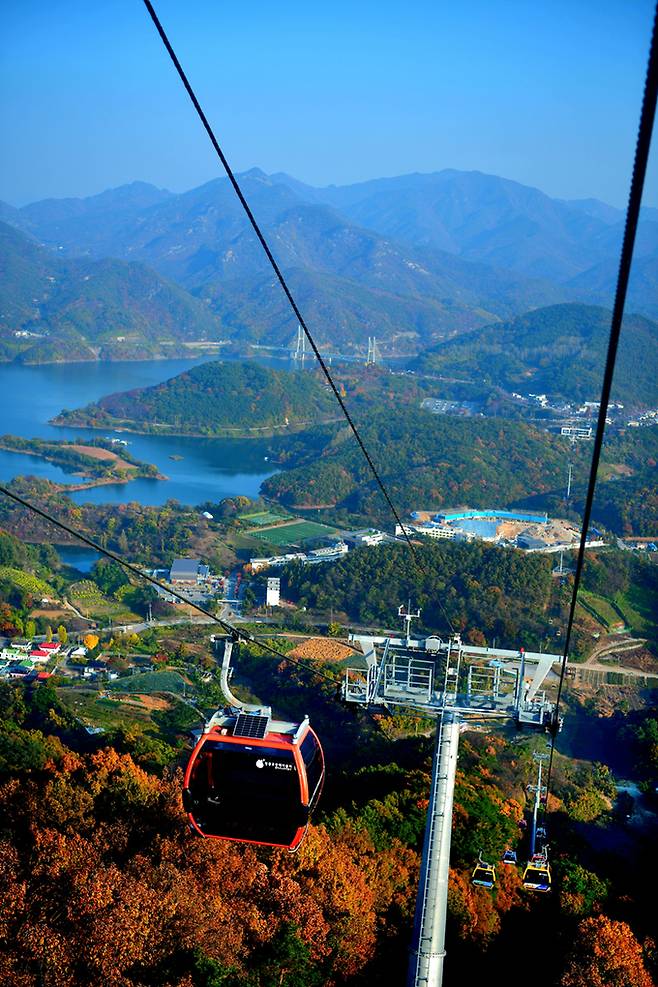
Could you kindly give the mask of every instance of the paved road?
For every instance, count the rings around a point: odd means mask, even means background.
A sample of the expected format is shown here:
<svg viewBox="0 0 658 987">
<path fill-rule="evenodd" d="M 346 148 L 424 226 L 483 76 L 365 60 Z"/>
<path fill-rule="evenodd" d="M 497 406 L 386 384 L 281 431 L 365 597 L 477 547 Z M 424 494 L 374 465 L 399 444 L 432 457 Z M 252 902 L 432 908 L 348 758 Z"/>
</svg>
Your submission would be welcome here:
<svg viewBox="0 0 658 987">
<path fill-rule="evenodd" d="M 646 639 L 625 637 L 613 643 L 608 639 L 600 643 L 593 651 L 585 663 L 570 666 L 576 669 L 582 680 L 587 678 L 587 672 L 615 672 L 633 678 L 658 678 L 658 673 L 653 673 L 645 670 L 619 665 L 613 665 L 609 662 L 605 662 L 601 660 L 605 655 L 618 655 L 623 656 L 624 653 L 641 649 L 646 643 Z"/>
</svg>

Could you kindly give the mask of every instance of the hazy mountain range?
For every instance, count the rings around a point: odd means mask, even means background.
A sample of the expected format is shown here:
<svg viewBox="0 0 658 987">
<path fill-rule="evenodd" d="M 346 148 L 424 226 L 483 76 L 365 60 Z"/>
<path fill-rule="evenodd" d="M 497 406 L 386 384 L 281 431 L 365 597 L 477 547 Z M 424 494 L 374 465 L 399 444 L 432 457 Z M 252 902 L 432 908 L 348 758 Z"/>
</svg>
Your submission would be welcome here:
<svg viewBox="0 0 658 987">
<path fill-rule="evenodd" d="M 555 303 L 575 300 L 611 306 L 624 218 L 622 212 L 596 200 L 564 202 L 517 183 L 480 173 L 448 170 L 428 175 L 416 174 L 340 187 L 314 188 L 284 174 L 269 176 L 255 168 L 239 177 L 246 195 L 319 340 L 346 349 L 363 349 L 368 335 L 376 334 L 384 350 L 413 353 L 449 337 Z M 146 347 L 151 353 L 182 340 L 233 338 L 282 344 L 293 336 L 297 327 L 227 179 L 218 179 L 179 195 L 139 182 L 83 199 L 44 200 L 19 209 L 1 204 L 0 219 L 14 228 L 14 239 L 5 232 L 3 247 L 9 257 L 0 274 L 0 333 L 7 348 L 17 330 L 50 325 L 51 337 L 74 330 L 104 356 L 115 356 L 116 336 L 124 336 L 121 353 Z M 627 310 L 658 316 L 658 210 L 644 211 Z M 90 293 L 87 265 L 95 264 L 94 278 L 103 280 L 102 300 Z M 54 264 L 58 273 L 43 273 Z"/>
</svg>

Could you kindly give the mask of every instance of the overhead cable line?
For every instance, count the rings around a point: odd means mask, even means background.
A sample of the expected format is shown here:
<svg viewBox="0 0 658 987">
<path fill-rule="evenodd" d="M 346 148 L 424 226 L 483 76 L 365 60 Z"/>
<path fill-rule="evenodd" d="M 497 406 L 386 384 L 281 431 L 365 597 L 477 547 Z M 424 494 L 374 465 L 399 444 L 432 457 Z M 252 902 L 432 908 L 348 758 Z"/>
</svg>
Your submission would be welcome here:
<svg viewBox="0 0 658 987">
<path fill-rule="evenodd" d="M 577 599 L 584 563 L 586 546 L 615 367 L 633 255 L 652 136 L 658 92 L 658 4 L 655 11 L 644 92 L 633 167 L 608 346 L 601 391 L 597 425 L 583 515 L 580 540 L 556 702 L 556 715 L 553 723 L 549 765 L 547 776 L 547 798 L 551 780 L 558 723 L 558 712 L 564 684 L 568 654 L 572 635 Z"/>
<path fill-rule="evenodd" d="M 40 507 L 17 494 L 1 484 L 0 492 L 21 506 L 26 508 L 63 531 L 74 537 L 99 553 L 123 567 L 135 576 L 170 595 L 218 624 L 237 642 L 241 641 L 255 645 L 273 656 L 304 668 L 330 682 L 335 686 L 336 682 L 333 678 L 309 663 L 286 654 L 273 647 L 256 636 L 240 629 L 234 625 L 201 606 L 191 601 L 184 595 L 164 584 L 138 567 L 52 515 Z"/>
<path fill-rule="evenodd" d="M 302 328 L 325 377 L 358 444 L 370 470 L 397 524 L 400 528 L 418 568 L 426 576 L 427 570 L 416 551 L 404 525 L 369 452 L 309 329 L 279 266 L 236 178 L 164 29 L 150 0 L 143 1 L 175 68 L 235 192 L 299 323 Z M 439 604 L 451 630 L 454 632 L 454 627 L 440 600 Z"/>
</svg>

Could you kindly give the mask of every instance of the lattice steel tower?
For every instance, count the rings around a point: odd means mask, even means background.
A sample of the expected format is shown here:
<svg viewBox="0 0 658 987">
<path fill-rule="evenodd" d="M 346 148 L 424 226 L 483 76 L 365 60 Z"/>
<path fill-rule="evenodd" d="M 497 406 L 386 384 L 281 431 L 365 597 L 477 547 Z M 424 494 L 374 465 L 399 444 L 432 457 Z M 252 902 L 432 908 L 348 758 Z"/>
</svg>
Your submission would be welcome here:
<svg viewBox="0 0 658 987">
<path fill-rule="evenodd" d="M 542 686 L 554 663 L 562 661 L 561 655 L 478 647 L 462 643 L 458 634 L 445 641 L 435 636 L 413 639 L 410 625 L 421 613 L 400 607 L 398 614 L 405 621 L 405 638 L 350 634 L 350 641 L 360 644 L 363 656 L 361 667 L 349 667 L 344 674 L 343 695 L 348 702 L 379 709 L 410 709 L 437 719 L 430 799 L 427 816 L 407 987 L 438 987 L 442 985 L 453 799 L 460 729 L 472 719 L 511 720 L 517 724 L 549 729 L 554 725 L 556 705 L 549 701 Z"/>
</svg>

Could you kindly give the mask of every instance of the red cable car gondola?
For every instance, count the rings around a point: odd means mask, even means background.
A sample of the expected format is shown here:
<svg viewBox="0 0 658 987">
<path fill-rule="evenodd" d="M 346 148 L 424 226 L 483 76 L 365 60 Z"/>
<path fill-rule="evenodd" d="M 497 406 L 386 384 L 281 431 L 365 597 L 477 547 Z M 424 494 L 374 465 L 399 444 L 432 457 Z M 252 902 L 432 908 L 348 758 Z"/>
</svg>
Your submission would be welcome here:
<svg viewBox="0 0 658 987">
<path fill-rule="evenodd" d="M 304 839 L 311 814 L 320 798 L 325 774 L 324 757 L 320 743 L 306 716 L 301 724 L 272 719 L 271 708 L 244 704 L 232 694 L 230 687 L 232 640 L 211 638 L 223 641 L 224 651 L 221 669 L 221 689 L 227 701 L 227 708 L 214 714 L 206 725 L 191 755 L 184 777 L 183 804 L 193 831 L 204 837 L 297 849 Z"/>
<path fill-rule="evenodd" d="M 192 827 L 200 836 L 297 849 L 305 836 L 310 816 L 319 799 L 324 779 L 324 758 L 320 743 L 307 718 L 300 724 L 272 720 L 269 708 L 226 714 L 215 714 L 193 750 L 184 778 L 183 802 Z"/>
</svg>

